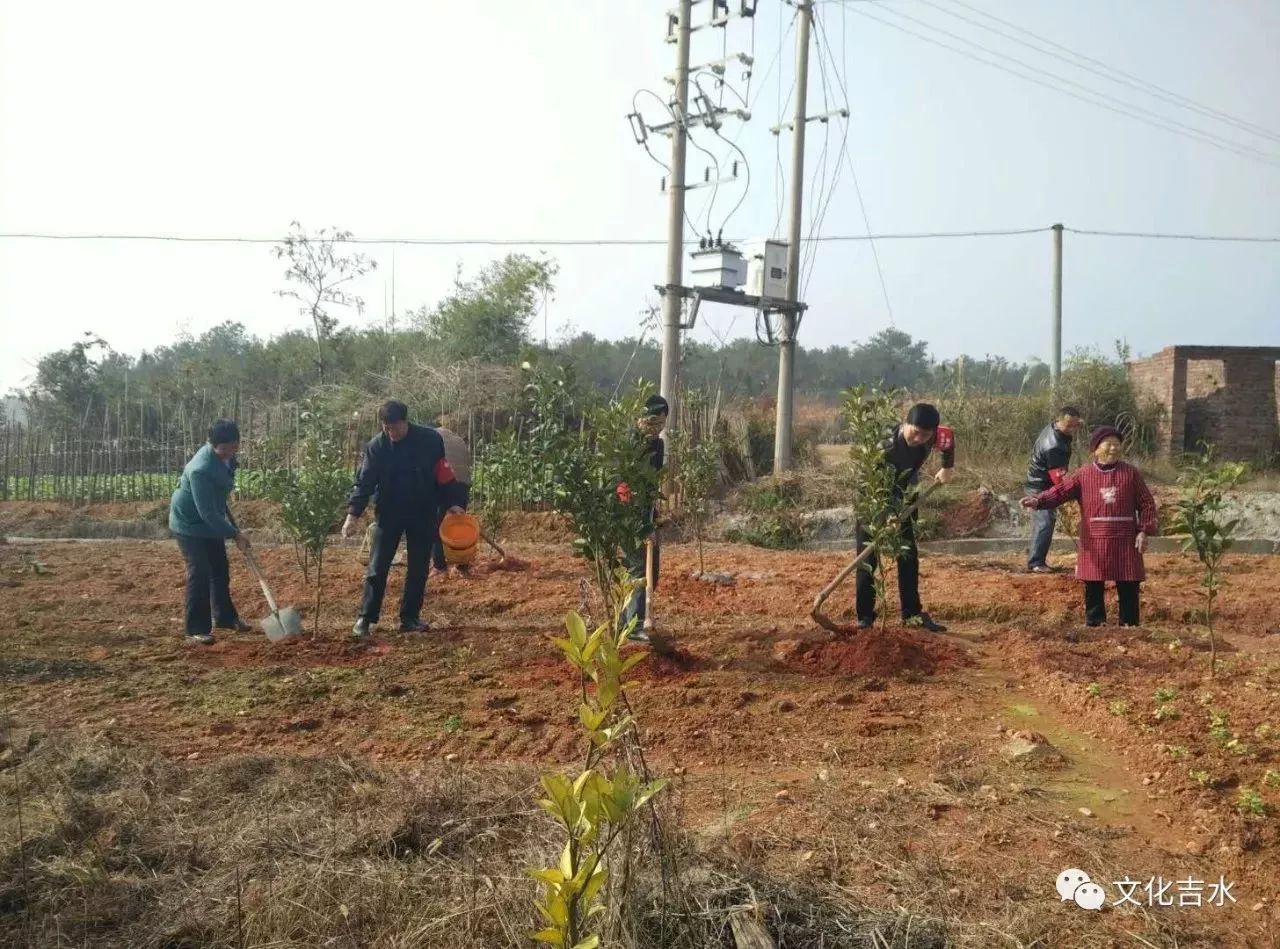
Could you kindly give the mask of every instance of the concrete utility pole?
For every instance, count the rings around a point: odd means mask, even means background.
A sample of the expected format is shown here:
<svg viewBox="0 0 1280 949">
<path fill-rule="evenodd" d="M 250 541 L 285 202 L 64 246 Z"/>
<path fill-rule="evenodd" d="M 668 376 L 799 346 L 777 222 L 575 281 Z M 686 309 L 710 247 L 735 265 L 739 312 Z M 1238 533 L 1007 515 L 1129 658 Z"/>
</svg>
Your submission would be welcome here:
<svg viewBox="0 0 1280 949">
<path fill-rule="evenodd" d="M 1053 236 L 1052 299 L 1052 341 L 1051 364 L 1051 388 L 1056 392 L 1059 384 L 1062 365 L 1062 263 L 1064 226 L 1059 223 L 1052 226 Z"/>
<path fill-rule="evenodd" d="M 790 191 L 790 217 L 786 294 L 788 302 L 799 303 L 799 289 L 805 135 L 806 128 L 808 63 L 813 0 L 797 3 L 796 89 Z M 774 466 L 775 475 L 791 469 L 793 414 L 795 342 L 799 320 L 799 311 L 784 313 L 779 339 L 779 361 Z"/>
<path fill-rule="evenodd" d="M 675 126 L 672 130 L 672 144 L 670 174 L 668 185 L 668 233 L 666 285 L 662 301 L 663 337 L 661 351 L 660 393 L 668 400 L 670 408 L 668 432 L 678 419 L 678 375 L 681 341 L 682 295 L 678 289 L 683 281 L 683 235 L 685 211 L 685 183 L 687 136 L 686 124 L 688 104 L 691 20 L 693 0 L 680 0 L 677 42 L 677 67 L 675 77 Z"/>
</svg>

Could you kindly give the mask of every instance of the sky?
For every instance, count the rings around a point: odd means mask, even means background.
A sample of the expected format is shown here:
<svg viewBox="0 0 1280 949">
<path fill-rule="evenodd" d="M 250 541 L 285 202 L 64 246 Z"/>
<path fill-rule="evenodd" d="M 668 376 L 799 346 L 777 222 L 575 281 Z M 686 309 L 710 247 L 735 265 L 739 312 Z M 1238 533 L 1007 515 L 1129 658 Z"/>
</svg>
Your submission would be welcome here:
<svg viewBox="0 0 1280 949">
<path fill-rule="evenodd" d="M 626 117 L 636 103 L 650 124 L 665 120 L 663 99 L 676 48 L 665 42 L 667 0 L 487 0 L 483 3 L 301 0 L 207 3 L 0 1 L 0 233 L 280 237 L 294 220 L 374 238 L 546 240 L 664 238 L 667 207 L 660 168 L 633 139 Z M 805 235 L 853 235 L 1039 228 L 1277 236 L 1280 222 L 1280 9 L 1267 0 L 818 0 L 809 78 L 809 115 L 849 106 L 850 119 L 808 124 Z M 260 337 L 308 326 L 293 302 L 279 297 L 284 271 L 269 245 L 0 239 L 0 393 L 31 381 L 39 357 L 93 332 L 130 354 L 236 319 Z M 891 325 L 929 342 L 930 354 L 1050 358 L 1051 236 L 818 242 L 805 270 L 803 345 L 824 346 L 862 341 Z M 1122 337 L 1137 355 L 1173 344 L 1280 345 L 1280 243 L 1219 243 L 1103 237 L 1065 234 L 1063 347 L 1112 347 Z M 561 272 L 534 337 L 588 331 L 604 337 L 635 336 L 665 274 L 662 246 L 541 247 L 365 246 L 380 265 L 360 286 L 365 312 L 338 314 L 347 325 L 381 323 L 392 308 L 401 314 L 445 295 L 459 266 L 466 276 L 511 249 L 554 256 Z M 756 239 L 785 230 L 790 133 L 771 134 L 794 88 L 794 8 L 777 0 L 759 0 L 757 17 L 694 32 L 693 64 L 755 51 L 749 86 L 739 64 L 728 71 L 725 105 L 748 98 L 751 121 L 727 120 L 722 133 L 744 151 L 737 182 L 689 192 L 689 213 L 700 231 Z M 705 306 L 691 337 L 703 341 L 752 334 L 753 316 L 743 309 Z M 701 180 L 714 155 L 727 176 L 734 151 L 701 129 L 687 160 L 690 180 Z M 1127 75 L 1128 86 L 1084 70 L 1062 47 Z M 1174 132 L 1063 94 L 1093 95 Z M 974 55 L 1037 78 L 1033 83 L 975 60 Z M 652 136 L 654 154 L 668 163 L 669 141 Z M 695 24 L 708 17 L 706 0 L 695 6 Z"/>
</svg>

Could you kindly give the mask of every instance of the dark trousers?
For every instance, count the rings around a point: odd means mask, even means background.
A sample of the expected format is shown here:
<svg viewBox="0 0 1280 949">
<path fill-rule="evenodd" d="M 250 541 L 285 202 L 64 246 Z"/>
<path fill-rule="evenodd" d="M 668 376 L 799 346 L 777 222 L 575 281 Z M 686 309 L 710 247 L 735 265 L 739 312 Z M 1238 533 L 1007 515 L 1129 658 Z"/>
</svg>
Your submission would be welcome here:
<svg viewBox="0 0 1280 949">
<path fill-rule="evenodd" d="M 624 628 L 634 618 L 636 622 L 635 631 L 642 629 L 647 615 L 647 587 L 641 586 L 633 595 L 622 613 L 622 623 Z M 626 565 L 631 577 L 642 580 L 646 579 L 647 571 L 646 559 L 648 546 L 641 546 L 639 550 L 626 558 Z M 659 577 L 661 545 L 653 538 L 653 581 L 656 589 Z"/>
<path fill-rule="evenodd" d="M 419 621 L 426 590 L 428 561 L 433 537 L 438 533 L 434 522 L 412 524 L 375 524 L 359 616 L 372 624 L 378 622 L 391 565 L 402 537 L 407 545 L 406 571 L 399 615 L 402 622 Z"/>
<path fill-rule="evenodd" d="M 904 526 L 903 537 L 906 550 L 897 557 L 897 579 L 902 619 L 909 619 L 923 612 L 919 591 L 919 559 L 914 530 L 914 517 Z M 873 621 L 876 617 L 875 589 L 872 572 L 880 567 L 878 554 L 873 554 L 857 569 L 856 584 L 856 612 L 860 620 Z M 861 552 L 866 546 L 868 537 L 862 526 L 857 525 L 857 552 Z"/>
<path fill-rule="evenodd" d="M 1051 547 L 1056 521 L 1056 510 L 1048 509 L 1039 509 L 1031 511 L 1031 520 L 1032 530 L 1027 562 L 1028 567 L 1047 566 L 1046 559 Z"/>
<path fill-rule="evenodd" d="M 1119 621 L 1122 626 L 1140 626 L 1140 581 L 1116 581 L 1119 606 Z M 1091 626 L 1106 624 L 1105 581 L 1084 581 L 1084 595 L 1087 624 Z"/>
<path fill-rule="evenodd" d="M 185 631 L 187 635 L 211 634 L 215 619 L 218 627 L 233 628 L 238 620 L 238 615 L 231 598 L 229 586 L 229 567 L 224 540 L 174 535 L 186 563 Z"/>
<path fill-rule="evenodd" d="M 435 535 L 432 550 L 432 562 L 435 568 L 444 571 L 447 567 L 447 562 L 442 542 L 437 531 Z M 468 484 L 458 483 L 460 497 L 459 506 L 466 510 L 469 504 L 470 493 Z M 439 514 L 442 519 L 448 508 L 441 508 Z"/>
</svg>

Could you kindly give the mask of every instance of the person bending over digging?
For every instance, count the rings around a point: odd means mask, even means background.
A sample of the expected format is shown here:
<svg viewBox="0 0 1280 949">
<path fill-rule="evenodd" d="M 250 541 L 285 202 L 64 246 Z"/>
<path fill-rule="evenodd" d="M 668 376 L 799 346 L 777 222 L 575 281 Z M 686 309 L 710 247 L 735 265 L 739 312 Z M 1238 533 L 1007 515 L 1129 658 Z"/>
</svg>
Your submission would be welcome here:
<svg viewBox="0 0 1280 949">
<path fill-rule="evenodd" d="M 371 498 L 376 494 L 375 528 L 359 614 L 351 634 L 358 639 L 366 638 L 379 618 L 389 570 L 402 536 L 407 547 L 407 566 L 400 608 L 400 632 L 429 632 L 430 626 L 420 616 L 426 589 L 428 560 L 437 530 L 437 510 L 446 505 L 450 513 L 462 513 L 454 475 L 447 461 L 442 437 L 432 428 L 409 423 L 405 404 L 395 400 L 384 403 L 377 414 L 383 431 L 368 443 L 348 504 L 349 512 L 342 527 L 342 537 L 350 537 Z"/>
<path fill-rule="evenodd" d="M 645 406 L 646 415 L 637 421 L 637 437 L 641 440 L 650 465 L 657 471 L 661 471 L 665 462 L 665 444 L 660 435 L 668 422 L 669 404 L 660 394 L 648 397 Z M 622 619 L 624 626 L 634 619 L 635 623 L 629 636 L 632 641 L 647 642 L 649 638 L 643 627 L 647 616 L 648 590 L 642 586 L 634 594 L 623 612 Z M 653 569 L 653 583 L 657 587 L 660 553 L 656 532 L 657 512 L 656 505 L 644 514 L 647 534 L 652 543 Z M 627 557 L 627 566 L 632 578 L 646 579 L 646 546 L 642 537 L 637 551 Z"/>
<path fill-rule="evenodd" d="M 900 502 L 909 486 L 918 483 L 919 471 L 936 445 L 941 453 L 941 467 L 934 479 L 941 484 L 948 483 L 954 475 L 954 440 L 949 429 L 940 426 L 940 414 L 936 407 L 927 403 L 917 403 L 910 408 L 904 421 L 889 430 L 888 437 L 882 444 L 886 463 L 895 473 L 894 501 Z M 944 632 L 946 627 L 934 621 L 923 609 L 919 593 L 919 559 L 915 533 L 918 512 L 914 512 L 902 527 L 904 549 L 896 559 L 901 614 L 904 621 L 933 632 Z M 859 569 L 856 578 L 856 607 L 858 628 L 873 628 L 876 618 L 873 571 L 879 569 L 878 554 L 872 554 L 866 563 L 869 569 Z M 868 535 L 860 523 L 856 528 L 857 551 L 861 552 L 868 542 Z"/>
<path fill-rule="evenodd" d="M 1088 443 L 1094 461 L 1080 468 L 1051 489 L 1022 499 L 1022 506 L 1036 510 L 1053 509 L 1071 500 L 1080 504 L 1079 547 L 1075 577 L 1083 582 L 1087 626 L 1096 627 L 1106 623 L 1105 582 L 1115 581 L 1119 603 L 1119 619 L 1122 626 L 1140 625 L 1140 584 L 1145 578 L 1143 555 L 1149 537 L 1158 530 L 1156 505 L 1139 469 L 1123 461 L 1123 445 L 1120 431 L 1112 426 L 1101 426 L 1093 430 Z"/>
<path fill-rule="evenodd" d="M 246 632 L 252 628 L 240 619 L 230 594 L 229 569 L 225 541 L 232 538 L 242 550 L 248 550 L 249 542 L 230 517 L 227 501 L 233 489 L 240 435 L 237 424 L 232 420 L 218 419 L 209 429 L 208 442 L 197 451 L 185 467 L 170 503 L 169 527 L 183 555 L 186 566 L 185 633 L 188 643 L 211 645 L 215 642 L 212 631 L 215 621 L 218 628 Z"/>
</svg>

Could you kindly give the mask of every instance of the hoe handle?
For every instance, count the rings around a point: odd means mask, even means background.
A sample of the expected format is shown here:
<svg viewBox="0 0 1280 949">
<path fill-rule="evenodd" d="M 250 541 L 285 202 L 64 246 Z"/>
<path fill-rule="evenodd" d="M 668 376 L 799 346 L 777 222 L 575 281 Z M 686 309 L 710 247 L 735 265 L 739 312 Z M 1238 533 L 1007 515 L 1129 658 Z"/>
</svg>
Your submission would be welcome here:
<svg viewBox="0 0 1280 949">
<path fill-rule="evenodd" d="M 652 535 L 646 540 L 646 577 L 645 600 L 645 611 L 644 630 L 652 630 L 654 626 L 653 614 L 654 584 L 654 544 Z"/>
</svg>

